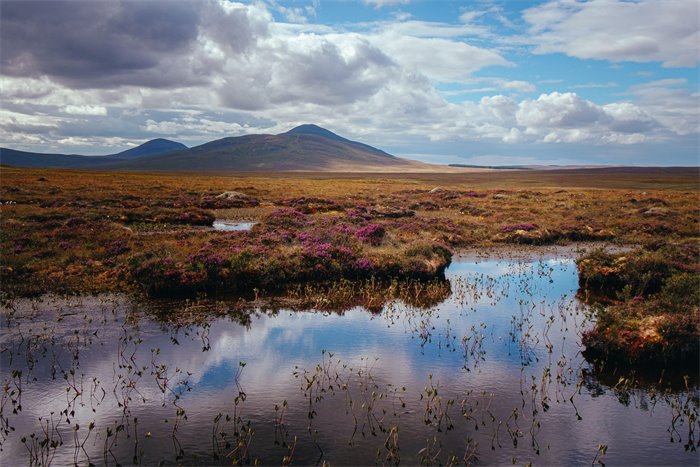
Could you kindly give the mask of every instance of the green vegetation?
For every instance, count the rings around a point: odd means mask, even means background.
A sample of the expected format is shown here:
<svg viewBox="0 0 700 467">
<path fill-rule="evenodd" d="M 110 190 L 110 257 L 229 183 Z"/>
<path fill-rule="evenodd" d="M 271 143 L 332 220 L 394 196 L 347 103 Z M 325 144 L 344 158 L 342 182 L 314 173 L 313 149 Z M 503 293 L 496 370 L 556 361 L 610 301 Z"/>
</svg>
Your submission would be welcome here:
<svg viewBox="0 0 700 467">
<path fill-rule="evenodd" d="M 700 348 L 700 283 L 699 266 L 700 250 L 696 241 L 651 244 L 627 253 L 611 254 L 600 251 L 589 254 L 578 261 L 582 293 L 593 293 L 606 300 L 608 305 L 599 309 L 596 326 L 582 337 L 590 355 L 598 357 L 611 357 L 632 362 L 660 363 L 683 362 L 687 365 L 697 367 Z"/>
</svg>

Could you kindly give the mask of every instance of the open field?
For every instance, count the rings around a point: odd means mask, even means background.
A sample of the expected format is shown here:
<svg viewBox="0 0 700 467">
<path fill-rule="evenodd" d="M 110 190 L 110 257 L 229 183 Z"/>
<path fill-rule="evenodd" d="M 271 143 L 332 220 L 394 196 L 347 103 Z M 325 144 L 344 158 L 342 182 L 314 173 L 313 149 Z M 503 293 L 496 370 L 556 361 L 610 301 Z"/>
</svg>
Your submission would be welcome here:
<svg viewBox="0 0 700 467">
<path fill-rule="evenodd" d="M 306 179 L 311 180 L 366 180 L 387 181 L 396 180 L 406 182 L 446 185 L 499 188 L 508 187 L 527 188 L 525 187 L 622 189 L 641 190 L 649 189 L 662 190 L 698 191 L 700 179 L 700 170 L 696 167 L 622 167 L 618 168 L 551 169 L 547 170 L 501 170 L 468 168 L 453 168 L 448 171 L 435 171 L 431 173 L 353 173 L 311 172 L 247 173 L 245 177 Z M 200 175 L 212 176 L 204 173 Z"/>
<path fill-rule="evenodd" d="M 312 281 L 384 279 L 439 279 L 455 251 L 507 245 L 540 245 L 588 241 L 638 245 L 640 249 L 621 260 L 606 257 L 582 265 L 582 289 L 632 308 L 637 328 L 632 330 L 634 346 L 664 345 L 664 335 L 682 335 L 685 340 L 697 337 L 697 302 L 675 300 L 664 287 L 668 280 L 679 292 L 698 281 L 698 169 L 586 169 L 566 171 L 495 171 L 486 173 L 436 174 L 337 174 L 279 173 L 224 176 L 101 172 L 2 168 L 0 195 L 2 209 L 0 269 L 5 297 L 51 293 L 145 292 L 152 295 L 191 295 L 202 292 L 219 295 L 263 295 Z M 250 231 L 220 231 L 210 228 L 215 219 L 256 222 Z M 672 331 L 665 334 L 659 331 L 668 320 L 655 318 L 656 301 L 639 297 L 663 297 L 664 316 L 679 317 Z M 645 266 L 635 266 L 635 258 L 646 258 Z M 603 331 L 590 340 L 600 344 Z"/>
</svg>

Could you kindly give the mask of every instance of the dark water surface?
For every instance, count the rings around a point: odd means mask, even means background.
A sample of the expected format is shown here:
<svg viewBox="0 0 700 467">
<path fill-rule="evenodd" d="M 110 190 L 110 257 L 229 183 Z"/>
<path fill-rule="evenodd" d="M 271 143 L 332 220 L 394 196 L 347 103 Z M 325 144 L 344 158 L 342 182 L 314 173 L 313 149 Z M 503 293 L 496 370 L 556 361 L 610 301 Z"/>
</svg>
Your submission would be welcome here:
<svg viewBox="0 0 700 467">
<path fill-rule="evenodd" d="M 116 296 L 90 298 L 15 302 L 3 310 L 1 346 L 2 408 L 2 460 L 4 465 L 47 464 L 228 464 L 234 461 L 279 465 L 291 458 L 293 464 L 455 463 L 494 464 L 589 464 L 599 459 L 608 464 L 697 464 L 698 390 L 694 382 L 685 390 L 683 381 L 675 381 L 675 389 L 640 383 L 628 374 L 600 374 L 581 356 L 580 334 L 592 326 L 585 307 L 576 299 L 577 277 L 574 259 L 549 255 L 517 259 L 469 258 L 453 262 L 447 273 L 453 291 L 449 299 L 433 308 L 419 309 L 395 301 L 376 314 L 357 307 L 343 313 L 260 311 L 211 317 L 202 325 L 177 326 L 156 320 L 151 305 Z M 207 303 L 179 304 L 193 313 Z"/>
</svg>

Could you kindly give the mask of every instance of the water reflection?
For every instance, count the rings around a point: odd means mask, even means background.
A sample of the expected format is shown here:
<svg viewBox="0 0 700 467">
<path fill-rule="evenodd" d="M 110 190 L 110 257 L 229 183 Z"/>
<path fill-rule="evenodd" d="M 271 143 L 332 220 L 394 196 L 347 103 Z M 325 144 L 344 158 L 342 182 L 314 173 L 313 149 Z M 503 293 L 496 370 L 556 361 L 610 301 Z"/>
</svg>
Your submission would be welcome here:
<svg viewBox="0 0 700 467">
<path fill-rule="evenodd" d="M 65 463 L 222 463 L 259 461 L 265 464 L 330 462 L 334 464 L 416 463 L 506 463 L 581 464 L 600 460 L 599 445 L 608 446 L 602 462 L 632 464 L 697 464 L 695 429 L 698 404 L 697 387 L 667 393 L 629 380 L 613 382 L 599 379 L 580 354 L 580 333 L 590 325 L 584 306 L 575 299 L 577 281 L 575 263 L 569 258 L 546 257 L 537 259 L 457 261 L 447 271 L 453 295 L 437 307 L 419 308 L 395 301 L 388 302 L 377 315 L 358 307 L 338 313 L 255 310 L 246 316 L 212 316 L 202 324 L 180 327 L 153 319 L 145 306 L 118 296 L 50 302 L 17 302 L 4 311 L 2 337 L 2 451 L 7 462 Z M 211 304 L 220 314 L 226 304 Z"/>
<path fill-rule="evenodd" d="M 237 222 L 218 220 L 213 222 L 212 226 L 214 230 L 231 231 L 241 231 L 250 230 L 257 222 Z"/>
</svg>

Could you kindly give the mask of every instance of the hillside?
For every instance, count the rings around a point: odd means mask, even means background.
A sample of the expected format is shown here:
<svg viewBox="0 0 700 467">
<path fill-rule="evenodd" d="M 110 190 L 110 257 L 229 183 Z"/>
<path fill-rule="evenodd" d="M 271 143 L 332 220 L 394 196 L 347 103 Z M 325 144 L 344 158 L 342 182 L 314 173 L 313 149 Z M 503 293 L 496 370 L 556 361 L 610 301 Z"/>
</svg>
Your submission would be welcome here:
<svg viewBox="0 0 700 467">
<path fill-rule="evenodd" d="M 359 172 L 378 171 L 424 171 L 435 170 L 437 166 L 399 158 L 365 144 L 348 140 L 316 125 L 302 125 L 284 133 L 276 135 L 260 134 L 223 138 L 179 152 L 139 158 L 135 160 L 109 165 L 113 169 L 148 171 L 341 171 Z"/>
<path fill-rule="evenodd" d="M 140 171 L 190 171 L 194 172 L 243 171 L 298 171 L 397 172 L 424 172 L 446 170 L 446 166 L 438 166 L 399 158 L 366 144 L 346 139 L 328 130 L 312 124 L 304 124 L 282 134 L 258 134 L 224 138 L 206 143 L 189 149 L 180 143 L 163 139 L 151 140 L 137 147 L 107 156 L 89 156 L 33 153 L 0 148 L 0 164 L 23 167 L 75 168 Z"/>
<path fill-rule="evenodd" d="M 5 148 L 0 148 L 0 163 L 4 165 L 19 167 L 48 168 L 97 168 L 109 163 L 115 163 L 121 160 L 112 156 L 90 156 L 59 154 L 54 153 L 50 154 L 29 152 Z"/>
<path fill-rule="evenodd" d="M 130 159 L 143 156 L 148 156 L 158 154 L 162 154 L 187 149 L 187 146 L 181 143 L 161 138 L 157 138 L 146 142 L 138 146 L 113 155 L 113 157 L 124 159 Z"/>
<path fill-rule="evenodd" d="M 107 165 L 136 158 L 161 154 L 188 148 L 181 143 L 160 138 L 148 141 L 136 147 L 113 154 L 101 156 L 91 156 L 50 153 L 39 153 L 22 151 L 6 148 L 0 148 L 0 164 L 19 167 L 74 168 L 101 168 Z"/>
</svg>

